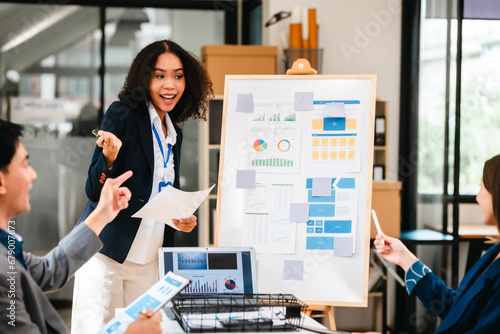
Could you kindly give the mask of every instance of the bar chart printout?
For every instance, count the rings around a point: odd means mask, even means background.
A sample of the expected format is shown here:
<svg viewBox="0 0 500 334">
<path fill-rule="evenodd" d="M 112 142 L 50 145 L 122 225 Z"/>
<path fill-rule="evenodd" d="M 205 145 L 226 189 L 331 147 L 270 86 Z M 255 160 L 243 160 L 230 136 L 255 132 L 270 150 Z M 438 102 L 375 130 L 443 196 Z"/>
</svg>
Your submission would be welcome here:
<svg viewBox="0 0 500 334">
<path fill-rule="evenodd" d="M 205 275 L 201 276 L 195 275 L 191 278 L 191 283 L 184 289 L 183 293 L 218 293 L 218 277 L 214 275 Z"/>
</svg>

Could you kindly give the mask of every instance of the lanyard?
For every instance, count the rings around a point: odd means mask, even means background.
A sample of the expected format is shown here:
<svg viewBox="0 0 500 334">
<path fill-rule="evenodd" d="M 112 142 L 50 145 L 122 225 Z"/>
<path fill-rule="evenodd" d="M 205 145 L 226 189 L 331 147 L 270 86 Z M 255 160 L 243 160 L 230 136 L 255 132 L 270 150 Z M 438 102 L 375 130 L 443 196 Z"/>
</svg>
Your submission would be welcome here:
<svg viewBox="0 0 500 334">
<path fill-rule="evenodd" d="M 164 152 L 162 143 L 158 133 L 154 125 L 153 126 L 153 130 L 159 146 L 164 162 L 164 168 L 166 168 L 168 163 L 171 151 L 171 144 L 168 144 L 168 148 L 167 159 L 165 160 Z"/>
</svg>

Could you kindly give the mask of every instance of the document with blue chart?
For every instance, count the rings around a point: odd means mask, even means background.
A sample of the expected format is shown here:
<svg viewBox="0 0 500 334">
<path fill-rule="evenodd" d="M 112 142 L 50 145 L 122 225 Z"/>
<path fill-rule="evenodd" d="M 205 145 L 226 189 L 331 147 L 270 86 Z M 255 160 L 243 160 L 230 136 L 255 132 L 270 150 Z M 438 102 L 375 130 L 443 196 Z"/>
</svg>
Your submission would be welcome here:
<svg viewBox="0 0 500 334">
<path fill-rule="evenodd" d="M 170 271 L 165 275 L 156 283 L 143 294 L 126 307 L 124 311 L 119 313 L 104 326 L 97 334 L 120 334 L 124 333 L 132 322 L 140 316 L 140 311 L 148 311 L 151 307 L 155 313 L 190 283 L 189 279 L 183 276 L 174 273 Z"/>
<path fill-rule="evenodd" d="M 357 207 L 358 203 L 357 188 L 357 179 L 354 177 L 334 177 L 324 178 L 320 180 L 330 183 L 329 193 L 325 196 L 314 196 L 314 192 L 313 185 L 316 178 L 306 178 L 306 184 L 307 202 L 309 205 L 309 219 L 305 225 L 305 249 L 311 251 L 318 251 L 335 252 L 335 240 L 348 238 L 352 241 L 351 250 L 354 254 L 357 219 Z"/>
</svg>

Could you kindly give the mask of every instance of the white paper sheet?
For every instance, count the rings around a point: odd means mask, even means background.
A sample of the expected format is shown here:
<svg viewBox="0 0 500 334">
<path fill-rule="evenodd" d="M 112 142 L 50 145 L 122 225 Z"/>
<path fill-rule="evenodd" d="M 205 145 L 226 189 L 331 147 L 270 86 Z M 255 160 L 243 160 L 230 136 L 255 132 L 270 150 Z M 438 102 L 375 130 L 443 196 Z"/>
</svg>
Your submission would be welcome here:
<svg viewBox="0 0 500 334">
<path fill-rule="evenodd" d="M 165 188 L 142 208 L 131 217 L 151 219 L 162 222 L 178 230 L 172 222 L 172 219 L 182 219 L 190 217 L 202 203 L 214 187 L 215 184 L 208 189 L 195 192 L 185 192 L 170 186 Z"/>
</svg>

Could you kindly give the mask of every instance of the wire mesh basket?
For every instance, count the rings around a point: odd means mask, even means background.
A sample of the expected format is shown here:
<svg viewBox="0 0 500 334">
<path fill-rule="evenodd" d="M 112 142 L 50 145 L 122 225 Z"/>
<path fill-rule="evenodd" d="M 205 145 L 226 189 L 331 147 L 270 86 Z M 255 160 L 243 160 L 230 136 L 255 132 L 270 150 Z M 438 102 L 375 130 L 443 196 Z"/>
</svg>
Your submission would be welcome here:
<svg viewBox="0 0 500 334">
<path fill-rule="evenodd" d="M 197 295 L 183 294 L 175 297 L 172 301 L 172 309 L 180 325 L 185 332 L 236 332 L 249 331 L 253 332 L 262 331 L 285 331 L 294 330 L 303 325 L 303 313 L 308 306 L 291 294 L 229 294 Z"/>
</svg>

